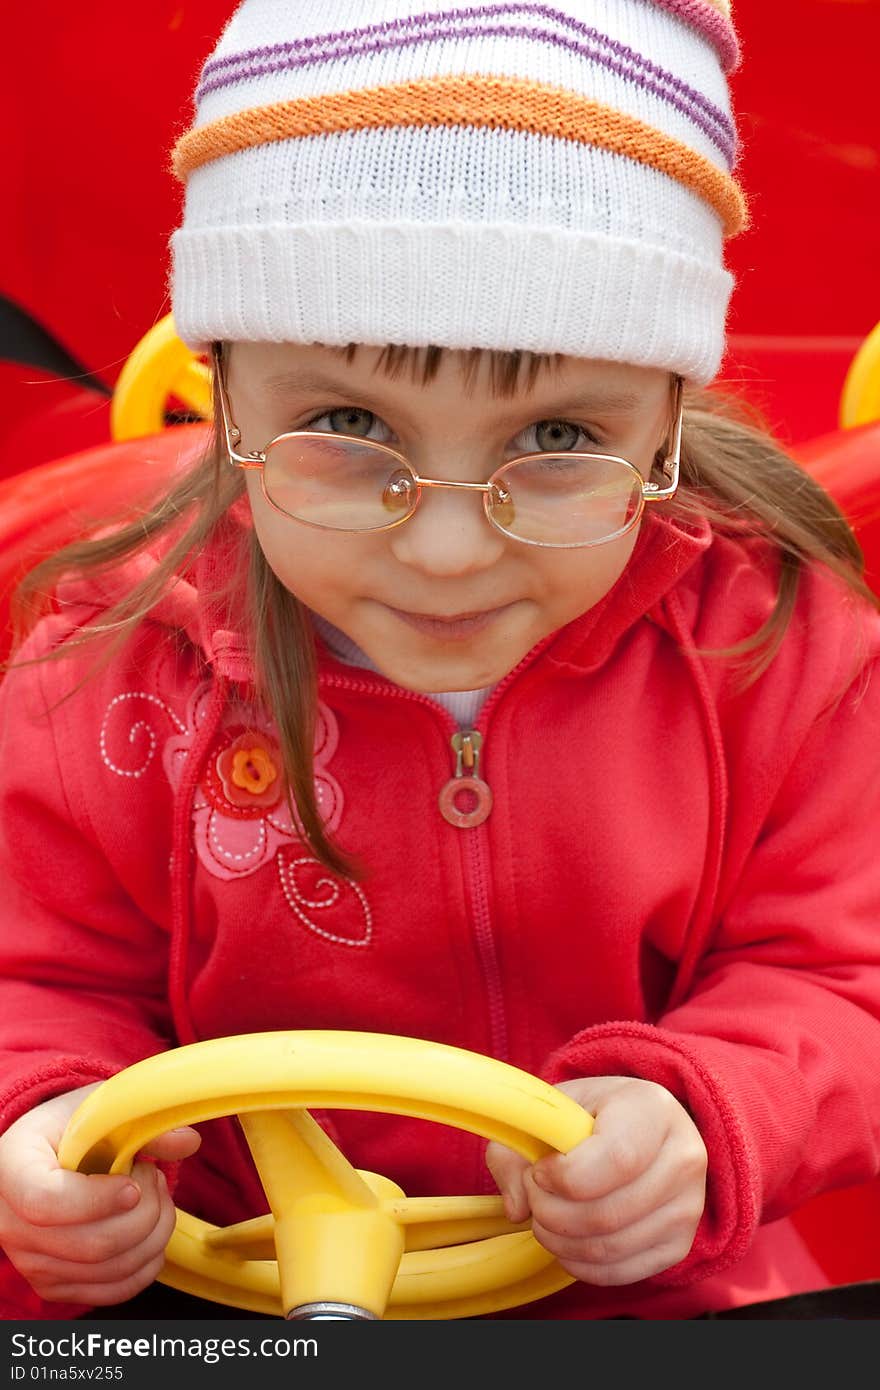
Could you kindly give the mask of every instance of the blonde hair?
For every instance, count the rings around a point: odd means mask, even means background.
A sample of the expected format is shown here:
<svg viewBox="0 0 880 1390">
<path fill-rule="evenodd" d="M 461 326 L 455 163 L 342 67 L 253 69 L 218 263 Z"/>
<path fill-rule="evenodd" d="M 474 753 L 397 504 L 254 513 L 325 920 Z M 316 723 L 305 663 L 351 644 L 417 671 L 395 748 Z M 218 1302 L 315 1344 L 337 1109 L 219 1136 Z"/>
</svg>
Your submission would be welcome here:
<svg viewBox="0 0 880 1390">
<path fill-rule="evenodd" d="M 666 510 L 686 518 L 707 517 L 719 532 L 765 537 L 779 554 L 779 583 L 773 612 L 762 627 L 735 646 L 709 654 L 741 661 L 744 686 L 756 680 L 773 660 L 794 610 L 801 571 L 806 564 L 823 564 L 873 607 L 880 602 L 864 580 L 862 551 L 845 516 L 826 491 L 786 454 L 751 409 L 729 393 L 686 389 L 679 493 Z M 62 575 L 108 573 L 165 532 L 171 541 L 152 573 L 72 639 L 76 644 L 104 639 L 101 665 L 123 644 L 160 599 L 173 577 L 186 575 L 231 506 L 244 493 L 244 473 L 227 465 L 218 395 L 215 390 L 213 434 L 202 458 L 168 494 L 135 520 L 125 519 L 97 538 L 74 541 L 36 565 L 20 584 L 13 598 L 13 651 L 52 605 L 54 591 Z M 248 573 L 229 576 L 230 590 L 244 584 L 257 695 L 273 719 L 279 734 L 290 806 L 317 858 L 333 872 L 359 878 L 363 870 L 327 836 L 318 810 L 313 779 L 313 754 L 317 701 L 317 675 L 313 632 L 306 609 L 274 576 L 252 532 Z M 533 384 L 541 370 L 556 359 L 530 353 L 490 352 L 490 387 L 496 395 L 509 396 Z M 408 368 L 414 380 L 427 384 L 437 375 L 444 349 L 385 348 L 378 365 L 393 378 Z M 477 348 L 464 359 L 466 384 L 487 353 Z M 340 350 L 350 362 L 359 349 L 352 345 Z M 64 657 L 64 645 L 45 659 Z"/>
</svg>

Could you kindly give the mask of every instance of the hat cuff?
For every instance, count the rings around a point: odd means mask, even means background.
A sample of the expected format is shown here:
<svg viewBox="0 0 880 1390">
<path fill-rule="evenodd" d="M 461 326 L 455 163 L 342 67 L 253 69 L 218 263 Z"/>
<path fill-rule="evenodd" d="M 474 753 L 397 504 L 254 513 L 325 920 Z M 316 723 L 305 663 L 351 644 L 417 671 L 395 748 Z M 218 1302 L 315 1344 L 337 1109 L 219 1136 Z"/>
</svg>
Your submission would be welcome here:
<svg viewBox="0 0 880 1390">
<path fill-rule="evenodd" d="M 348 222 L 341 224 L 247 224 L 243 217 L 238 226 L 179 230 L 172 236 L 172 291 L 176 332 L 193 351 L 204 352 L 212 341 L 284 341 L 338 345 L 352 343 L 524 350 L 609 360 L 668 369 L 697 384 L 706 384 L 717 374 L 724 347 L 724 325 L 734 278 L 722 267 L 638 241 L 562 229 L 541 230 L 505 225 Z"/>
</svg>

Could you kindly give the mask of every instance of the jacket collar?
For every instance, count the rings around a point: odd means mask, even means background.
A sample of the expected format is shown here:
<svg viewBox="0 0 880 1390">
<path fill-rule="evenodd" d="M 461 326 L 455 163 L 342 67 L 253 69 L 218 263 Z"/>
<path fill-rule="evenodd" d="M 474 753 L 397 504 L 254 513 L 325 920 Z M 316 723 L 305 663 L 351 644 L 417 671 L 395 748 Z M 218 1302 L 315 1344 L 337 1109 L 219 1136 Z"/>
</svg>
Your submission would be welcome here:
<svg viewBox="0 0 880 1390">
<path fill-rule="evenodd" d="M 600 602 L 561 630 L 547 652 L 548 658 L 558 666 L 578 675 L 597 669 L 605 662 L 620 639 L 637 621 L 652 614 L 664 598 L 706 553 L 714 537 L 707 518 L 696 518 L 692 523 L 650 512 L 645 520 L 629 563 L 616 583 Z"/>
</svg>

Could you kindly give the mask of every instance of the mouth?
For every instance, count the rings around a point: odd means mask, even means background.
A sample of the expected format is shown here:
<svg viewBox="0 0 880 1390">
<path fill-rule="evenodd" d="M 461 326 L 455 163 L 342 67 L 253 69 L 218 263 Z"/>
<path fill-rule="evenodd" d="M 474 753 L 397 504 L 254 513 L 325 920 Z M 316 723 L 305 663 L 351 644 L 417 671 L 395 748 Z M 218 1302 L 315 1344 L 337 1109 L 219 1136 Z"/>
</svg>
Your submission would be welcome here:
<svg viewBox="0 0 880 1390">
<path fill-rule="evenodd" d="M 465 639 L 485 630 L 500 616 L 511 608 L 513 604 L 507 604 L 500 607 L 484 610 L 474 610 L 453 615 L 416 613 L 403 610 L 387 605 L 391 613 L 406 624 L 427 635 L 444 640 L 460 640 Z"/>
</svg>

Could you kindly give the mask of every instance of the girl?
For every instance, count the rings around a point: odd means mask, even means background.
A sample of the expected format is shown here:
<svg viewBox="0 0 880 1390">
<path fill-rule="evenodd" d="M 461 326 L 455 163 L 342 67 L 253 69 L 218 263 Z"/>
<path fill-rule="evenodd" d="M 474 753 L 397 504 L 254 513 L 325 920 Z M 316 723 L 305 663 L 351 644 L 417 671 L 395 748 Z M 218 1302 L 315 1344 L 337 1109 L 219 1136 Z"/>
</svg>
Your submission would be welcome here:
<svg viewBox="0 0 880 1390">
<path fill-rule="evenodd" d="M 21 592 L 22 642 L 2 686 L 3 968 L 0 1211 L 6 1317 L 58 1317 L 125 1301 L 157 1276 L 174 1216 L 165 1168 L 181 1205 L 225 1225 L 266 1207 L 239 1133 L 228 1121 L 195 1132 L 166 1134 L 128 1179 L 62 1173 L 54 1153 L 65 1124 L 90 1086 L 140 1058 L 191 1039 L 269 1029 L 343 1027 L 422 1036 L 497 1056 L 559 1084 L 596 1116 L 595 1134 L 571 1153 L 530 1166 L 504 1148 L 405 1118 L 346 1112 L 326 1124 L 354 1163 L 394 1178 L 410 1194 L 502 1190 L 510 1218 L 524 1220 L 578 1281 L 520 1317 L 686 1317 L 822 1283 L 786 1217 L 813 1193 L 874 1175 L 880 1141 L 880 875 L 877 865 L 880 628 L 853 538 L 832 502 L 767 439 L 697 392 L 718 370 L 730 284 L 721 243 L 744 223 L 725 74 L 738 58 L 726 0 L 570 0 L 415 8 L 405 0 L 244 0 L 201 73 L 194 124 L 174 150 L 187 204 L 173 243 L 172 303 L 180 336 L 214 363 L 216 441 L 149 513 L 68 548 L 36 570 Z"/>
</svg>

